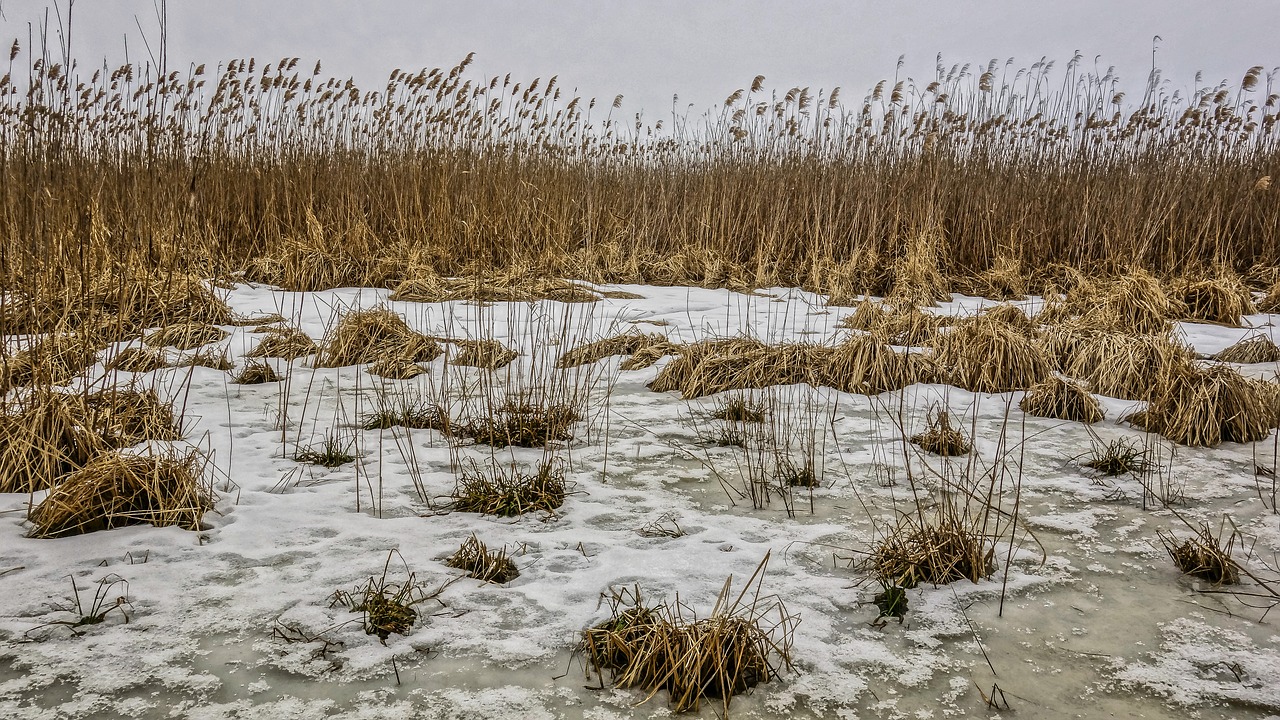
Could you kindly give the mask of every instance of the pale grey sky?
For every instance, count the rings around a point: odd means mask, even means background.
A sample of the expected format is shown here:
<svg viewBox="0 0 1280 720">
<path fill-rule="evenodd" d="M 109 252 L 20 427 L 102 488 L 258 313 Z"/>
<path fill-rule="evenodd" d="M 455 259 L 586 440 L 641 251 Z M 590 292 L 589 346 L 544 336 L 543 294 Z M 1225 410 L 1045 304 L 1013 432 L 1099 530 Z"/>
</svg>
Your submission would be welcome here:
<svg viewBox="0 0 1280 720">
<path fill-rule="evenodd" d="M 507 0 L 451 2 L 402 0 L 344 2 L 337 0 L 174 0 L 169 3 L 169 67 L 253 56 L 266 63 L 290 55 L 323 62 L 326 74 L 355 77 L 364 89 L 379 89 L 391 70 L 453 65 L 471 51 L 477 52 L 473 72 L 487 76 L 511 73 L 522 81 L 559 74 L 561 86 L 605 99 L 624 93 L 628 112 L 642 109 L 653 121 L 670 113 L 672 93 L 702 110 L 763 73 L 772 88 L 841 86 L 847 103 L 857 102 L 877 79 L 892 77 L 899 54 L 907 55 L 906 73 L 918 79 L 932 79 L 935 55 L 941 51 L 947 64 L 1014 58 L 1024 67 L 1045 56 L 1064 65 L 1077 50 L 1103 70 L 1115 64 L 1132 94 L 1141 90 L 1151 63 L 1152 37 L 1161 35 L 1157 60 L 1174 88 L 1189 88 L 1198 69 L 1209 84 L 1224 79 L 1236 84 L 1249 66 L 1280 67 L 1280 0 L 1215 1 L 1197 0 L 942 0 L 931 2 L 880 0 L 662 0 L 618 2 L 603 0 Z M 76 0 L 73 18 L 73 49 L 81 61 L 122 63 L 126 34 L 131 60 L 146 60 L 138 22 L 154 46 L 159 38 L 153 0 Z M 1 0 L 0 39 L 26 41 L 29 22 L 38 34 L 49 0 Z M 51 41 L 56 44 L 56 14 L 50 9 Z"/>
</svg>

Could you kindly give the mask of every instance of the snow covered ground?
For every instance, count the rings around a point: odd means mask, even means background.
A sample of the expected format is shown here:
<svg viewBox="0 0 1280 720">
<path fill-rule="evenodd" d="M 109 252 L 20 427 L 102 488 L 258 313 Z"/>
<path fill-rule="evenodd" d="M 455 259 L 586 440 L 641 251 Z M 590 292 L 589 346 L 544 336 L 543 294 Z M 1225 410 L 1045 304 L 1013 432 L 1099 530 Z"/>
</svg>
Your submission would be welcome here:
<svg viewBox="0 0 1280 720">
<path fill-rule="evenodd" d="M 1018 393 L 985 396 L 933 384 L 871 398 L 797 386 L 752 393 L 816 411 L 822 419 L 822 488 L 797 492 L 794 517 L 777 501 L 760 510 L 724 489 L 742 482 L 741 450 L 706 446 L 697 433 L 716 397 L 689 402 L 644 387 L 663 367 L 621 372 L 617 356 L 573 374 L 592 393 L 587 418 L 562 453 L 574 490 L 557 513 L 508 519 L 439 510 L 456 484 L 451 462 L 461 459 L 536 462 L 542 451 L 469 447 L 453 450 L 435 430 L 359 430 L 357 422 L 384 395 L 437 393 L 486 381 L 535 383 L 564 349 L 636 327 L 681 342 L 746 334 L 771 342 L 832 340 L 849 308 L 827 308 L 821 296 L 782 288 L 746 295 L 721 290 L 612 286 L 644 297 L 587 304 L 387 303 L 386 292 L 360 288 L 296 294 L 242 284 L 225 295 L 240 315 L 279 313 L 319 341 L 341 310 L 385 304 L 430 335 L 495 339 L 525 354 L 514 366 L 493 372 L 432 362 L 430 373 L 408 381 L 383 380 L 358 367 L 315 369 L 307 361 L 274 361 L 286 382 L 240 386 L 211 368 L 169 368 L 140 377 L 185 409 L 187 442 L 208 452 L 220 499 L 203 532 L 139 526 L 55 540 L 26 539 L 25 495 L 0 495 L 0 718 L 619 718 L 666 716 L 665 695 L 598 688 L 571 652 L 582 630 L 608 616 L 600 593 L 638 584 L 650 599 L 675 599 L 706 614 L 729 575 L 742 584 L 770 552 L 763 588 L 801 618 L 794 639 L 795 671 L 732 702 L 733 717 L 929 718 L 1003 716 L 983 701 L 996 689 L 1018 717 L 1262 718 L 1280 714 L 1280 638 L 1265 613 L 1228 594 L 1208 594 L 1174 568 L 1157 538 L 1156 529 L 1186 530 L 1172 514 L 1147 501 L 1136 479 L 1100 485 L 1075 461 L 1096 437 L 1143 436 L 1117 419 L 1137 404 L 1103 398 L 1107 418 L 1095 426 L 1023 416 Z M 911 504 L 898 416 L 919 432 L 931 404 L 944 401 L 976 434 L 978 456 L 994 463 L 1002 432 L 1021 471 L 1020 515 L 1030 533 L 997 548 L 1001 569 L 988 581 L 911 589 L 905 621 L 876 626 L 875 586 L 847 567 L 876 537 L 876 526 Z M 1152 437 L 1174 459 L 1164 482 L 1186 496 L 1179 512 L 1192 521 L 1234 519 L 1264 558 L 1280 550 L 1280 516 L 1270 513 L 1270 480 L 1255 478 L 1254 464 L 1275 467 L 1273 438 L 1255 445 L 1176 450 Z M 331 596 L 381 574 L 393 548 L 390 576 L 402 579 L 407 568 L 430 588 L 461 575 L 441 562 L 472 534 L 512 553 L 522 575 L 506 586 L 463 579 L 447 586 L 410 634 L 379 643 L 345 607 L 331 607 Z M 78 636 L 51 621 L 72 619 L 73 583 L 86 610 L 102 581 L 127 580 L 128 618 L 114 611 Z M 298 464 L 290 457 L 333 432 L 353 436 L 362 459 L 334 469 Z M 1182 323 L 1180 332 L 1201 352 L 1214 353 L 1255 331 Z M 223 346 L 238 365 L 263 335 L 230 325 Z M 342 644 L 288 643 L 271 633 L 282 624 Z M 939 311 L 968 315 L 985 301 L 960 297 Z M 639 532 L 654 522 L 679 524 L 679 538 Z M 947 463 L 911 452 L 913 467 Z M 109 604 L 126 589 L 118 582 L 103 590 Z M 1270 315 L 1246 319 L 1271 334 Z M 1245 372 L 1270 376 L 1274 366 L 1248 366 Z"/>
</svg>

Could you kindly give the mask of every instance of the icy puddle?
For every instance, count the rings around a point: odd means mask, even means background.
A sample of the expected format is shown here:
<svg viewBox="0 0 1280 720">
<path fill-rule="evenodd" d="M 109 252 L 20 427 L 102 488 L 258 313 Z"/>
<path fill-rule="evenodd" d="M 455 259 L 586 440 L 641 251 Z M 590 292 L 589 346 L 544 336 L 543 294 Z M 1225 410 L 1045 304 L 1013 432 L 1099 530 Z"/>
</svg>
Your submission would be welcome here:
<svg viewBox="0 0 1280 720">
<path fill-rule="evenodd" d="M 558 511 L 506 518 L 446 510 L 458 470 L 491 462 L 537 465 L 543 451 L 448 443 L 437 430 L 357 429 L 382 396 L 436 396 L 513 380 L 502 371 L 446 367 L 443 357 L 412 381 L 381 380 L 356 367 L 313 369 L 307 360 L 274 361 L 286 382 L 238 386 L 210 368 L 162 370 L 138 377 L 186 407 L 188 442 L 208 452 L 220 500 L 202 532 L 136 526 L 55 540 L 26 539 L 25 495 L 0 495 L 0 718 L 638 718 L 670 715 L 666 694 L 603 687 L 572 652 L 584 630 L 609 616 L 602 592 L 637 586 L 653 601 L 679 601 L 703 618 L 731 575 L 736 592 L 769 554 L 760 593 L 799 618 L 790 647 L 795 669 L 732 700 L 733 718 L 1135 717 L 1266 718 L 1280 713 L 1280 640 L 1262 599 L 1219 593 L 1177 572 L 1156 531 L 1191 532 L 1152 492 L 1189 522 L 1219 525 L 1228 514 L 1266 559 L 1280 548 L 1280 517 L 1270 513 L 1270 479 L 1253 477 L 1254 465 L 1274 466 L 1272 442 L 1173 451 L 1160 439 L 1162 469 L 1143 485 L 1131 477 L 1101 480 L 1079 465 L 1093 438 L 1145 437 L 1117 419 L 1139 404 L 1103 399 L 1106 419 L 1093 426 L 1023 416 L 1020 393 L 985 395 L 929 384 L 869 397 L 793 385 L 745 395 L 793 418 L 782 445 L 812 459 L 819 486 L 752 498 L 750 450 L 719 445 L 716 395 L 691 402 L 644 388 L 668 361 L 625 372 L 615 356 L 576 371 L 589 396 L 587 416 L 553 459 L 566 469 L 571 491 Z M 717 290 L 624 287 L 645 297 L 578 306 L 387 303 L 416 329 L 434 336 L 491 338 L 526 354 L 520 383 L 550 382 L 555 356 L 577 344 L 637 327 L 682 342 L 749 332 L 769 342 L 830 340 L 847 308 L 826 310 L 818 297 L 783 289 L 759 298 Z M 877 584 L 853 568 L 901 512 L 941 501 L 944 477 L 962 476 L 968 459 L 923 456 L 901 437 L 919 431 L 937 402 L 952 408 L 985 468 L 1006 467 L 994 501 L 1020 528 L 995 544 L 990 578 L 907 590 L 904 617 L 878 618 Z M 375 306 L 387 293 L 360 289 L 296 295 L 241 285 L 227 299 L 243 315 L 279 312 L 318 341 L 342 308 Z M 430 594 L 409 634 L 390 634 L 383 646 L 334 595 L 382 575 L 395 583 L 412 578 Z M 492 548 L 506 548 L 521 575 L 503 586 L 466 578 L 443 563 L 473 532 Z M 294 453 L 341 432 L 362 458 L 331 469 L 293 461 Z M 1247 335 L 1250 330 L 1183 325 L 1187 339 L 1214 352 Z M 228 327 L 227 352 L 236 363 L 259 341 L 251 328 Z M 981 301 L 963 298 L 943 311 L 970 313 Z M 55 624 L 106 612 L 100 624 Z M 706 700 L 700 716 L 717 716 L 720 702 Z"/>
</svg>

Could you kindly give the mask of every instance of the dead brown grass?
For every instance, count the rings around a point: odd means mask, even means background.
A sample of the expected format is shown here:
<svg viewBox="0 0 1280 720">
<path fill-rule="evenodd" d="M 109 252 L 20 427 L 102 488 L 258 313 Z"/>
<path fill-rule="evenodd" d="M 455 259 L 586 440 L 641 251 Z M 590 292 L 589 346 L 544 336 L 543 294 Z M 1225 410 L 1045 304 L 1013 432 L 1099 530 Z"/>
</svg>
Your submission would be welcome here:
<svg viewBox="0 0 1280 720">
<path fill-rule="evenodd" d="M 449 361 L 452 365 L 477 367 L 490 370 L 498 369 L 508 365 L 518 357 L 520 353 L 503 345 L 495 340 L 484 339 L 453 341 L 462 350 Z"/>
<path fill-rule="evenodd" d="M 1032 387 L 1020 402 L 1020 408 L 1029 415 L 1074 421 L 1089 424 L 1101 421 L 1104 416 L 1101 406 L 1096 398 L 1085 388 L 1075 382 L 1057 377 L 1052 377 Z"/>
<path fill-rule="evenodd" d="M 1257 385 L 1227 366 L 1217 365 L 1206 368 L 1188 364 L 1173 366 L 1161 379 L 1153 393 L 1146 410 L 1129 417 L 1131 422 L 1180 444 L 1194 446 L 1215 446 L 1223 442 L 1250 442 L 1266 438 L 1276 419 L 1270 396 Z"/>
<path fill-rule="evenodd" d="M 1234 344 L 1215 355 L 1214 359 L 1223 362 L 1243 364 L 1270 363 L 1280 362 L 1280 348 L 1267 335 L 1255 334 Z"/>
<path fill-rule="evenodd" d="M 192 322 L 170 325 L 146 334 L 143 341 L 153 347 L 164 347 L 169 346 L 179 350 L 190 350 L 225 339 L 229 334 L 220 328 L 209 324 Z"/>
<path fill-rule="evenodd" d="M 1252 293 L 1236 273 L 1219 268 L 1212 276 L 1201 279 L 1184 278 L 1173 282 L 1170 292 L 1179 308 L 1183 310 L 1180 318 L 1188 320 L 1214 323 L 1239 328 L 1243 316 L 1258 312 L 1252 300 Z"/>
<path fill-rule="evenodd" d="M 468 577 L 489 583 L 504 584 L 510 582 L 519 576 L 519 570 L 507 554 L 505 549 L 492 551 L 473 533 L 455 553 L 445 560 L 445 564 L 450 567 L 465 570 Z"/>
<path fill-rule="evenodd" d="M 532 302 L 542 300 L 570 303 L 586 303 L 599 301 L 601 295 L 577 283 L 536 274 L 526 270 L 506 272 L 488 272 L 466 277 L 442 277 L 433 273 L 410 278 L 400 283 L 389 299 L 395 301 L 434 302 L 465 301 L 485 303 L 498 302 Z"/>
<path fill-rule="evenodd" d="M 1147 400 L 1161 379 L 1176 368 L 1189 365 L 1192 360 L 1192 351 L 1177 340 L 1167 330 L 1155 334 L 1133 335 L 1117 332 L 1096 332 L 1068 330 L 1056 340 L 1049 340 L 1049 346 L 1056 349 L 1057 365 L 1065 375 L 1084 381 L 1094 393 L 1126 400 Z"/>
<path fill-rule="evenodd" d="M 1052 370 L 1049 359 L 1038 344 L 1006 323 L 983 315 L 958 322 L 949 332 L 939 334 L 933 344 L 936 362 L 950 384 L 975 392 L 998 393 L 1026 389 L 1046 379 Z"/>
<path fill-rule="evenodd" d="M 163 352 L 147 347 L 129 347 L 120 351 L 105 364 L 105 370 L 135 373 L 144 373 L 156 371 L 169 366 L 168 362 Z"/>
<path fill-rule="evenodd" d="M 174 454 L 132 455 L 112 452 L 97 456 L 83 467 L 66 476 L 28 515 L 32 525 L 30 536 L 36 538 L 55 538 L 137 524 L 160 526 L 176 525 L 188 530 L 199 530 L 204 513 L 213 507 L 215 499 L 210 483 L 204 479 L 203 459 L 195 453 L 184 456 Z"/>
<path fill-rule="evenodd" d="M 323 348 L 317 360 L 317 367 L 336 367 L 372 363 L 391 358 L 412 362 L 429 362 L 443 354 L 443 350 L 433 339 L 411 330 L 403 318 L 389 309 L 384 307 L 367 310 L 352 311 L 344 314 L 326 336 Z"/>
<path fill-rule="evenodd" d="M 0 353 L 0 395 L 15 387 L 37 384 L 66 385 L 76 376 L 96 362 L 98 353 L 107 346 L 90 332 L 76 333 L 56 333 L 30 343 L 12 354 Z"/>
<path fill-rule="evenodd" d="M 1181 540 L 1168 531 L 1159 532 L 1159 537 L 1168 554 L 1181 572 L 1217 585 L 1235 584 L 1239 582 L 1239 566 L 1231 557 L 1236 535 L 1232 532 L 1224 540 L 1214 533 L 1207 523 L 1202 523 L 1195 535 Z"/>
<path fill-rule="evenodd" d="M 269 330 L 255 347 L 247 353 L 246 357 L 260 358 L 265 357 L 276 357 L 291 361 L 298 358 L 318 353 L 319 348 L 312 338 L 300 329 L 292 327 L 277 327 Z"/>
<path fill-rule="evenodd" d="M 634 331 L 587 343 L 573 348 L 562 355 L 557 362 L 557 367 L 565 368 L 594 363 L 605 358 L 616 355 L 625 355 L 632 356 L 651 348 L 667 349 L 671 347 L 664 336 Z"/>
<path fill-rule="evenodd" d="M 931 409 L 928 415 L 926 432 L 913 435 L 910 441 L 928 452 L 944 456 L 954 456 L 968 454 L 972 448 L 971 444 L 959 428 L 951 425 L 949 410 L 944 409 Z"/>
</svg>

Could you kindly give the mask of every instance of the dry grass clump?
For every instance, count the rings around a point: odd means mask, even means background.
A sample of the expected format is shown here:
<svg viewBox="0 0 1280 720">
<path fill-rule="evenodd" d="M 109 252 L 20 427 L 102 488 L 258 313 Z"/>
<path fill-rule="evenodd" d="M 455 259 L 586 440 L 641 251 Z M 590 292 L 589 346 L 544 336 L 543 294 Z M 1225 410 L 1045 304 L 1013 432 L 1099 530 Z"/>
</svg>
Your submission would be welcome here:
<svg viewBox="0 0 1280 720">
<path fill-rule="evenodd" d="M 781 385 L 805 383 L 815 386 L 825 385 L 847 392 L 874 394 L 903 387 L 921 380 L 926 369 L 918 357 L 899 354 L 871 336 L 858 335 L 836 346 L 797 343 L 772 346 L 750 338 L 704 341 L 681 348 L 679 357 L 667 364 L 648 386 L 655 392 L 679 391 L 686 400 L 732 390 L 755 389 Z"/>
<path fill-rule="evenodd" d="M 249 361 L 232 379 L 234 383 L 243 385 L 260 384 L 279 382 L 283 379 L 269 363 L 262 361 Z"/>
<path fill-rule="evenodd" d="M 934 358 L 949 383 L 974 392 L 998 393 L 1026 389 L 1046 379 L 1051 371 L 1050 362 L 1042 348 L 1031 339 L 1006 323 L 984 316 L 964 319 L 948 332 L 940 334 L 933 343 Z"/>
<path fill-rule="evenodd" d="M 60 481 L 45 499 L 31 510 L 29 518 L 33 525 L 30 538 L 54 538 L 136 524 L 160 526 L 176 525 L 188 530 L 199 530 L 204 513 L 214 506 L 215 498 L 210 482 L 205 480 L 203 462 L 197 453 L 180 456 L 173 454 L 127 455 L 117 451 L 98 456 Z"/>
<path fill-rule="evenodd" d="M 60 477 L 82 467 L 93 458 L 110 450 L 128 447 L 146 440 L 172 441 L 181 438 L 181 424 L 170 405 L 161 401 L 153 390 L 113 388 L 88 395 L 65 393 L 47 388 L 40 388 L 0 405 L 0 492 L 32 492 L 53 486 Z"/>
<path fill-rule="evenodd" d="M 984 533 L 982 519 L 949 500 L 939 505 L 931 515 L 923 511 L 901 514 L 899 521 L 873 549 L 867 559 L 860 563 L 859 569 L 870 573 L 885 587 L 912 588 L 922 582 L 940 585 L 963 579 L 977 582 L 994 572 L 994 539 Z"/>
<path fill-rule="evenodd" d="M 88 415 L 88 427 L 109 446 L 115 448 L 126 448 L 147 440 L 172 441 L 182 438 L 181 420 L 174 412 L 172 404 L 162 401 L 154 389 L 140 390 L 132 386 L 125 388 L 111 387 L 89 395 L 83 399 Z"/>
<path fill-rule="evenodd" d="M 345 313 L 334 328 L 326 336 L 323 348 L 317 360 L 317 367 L 337 367 L 378 362 L 391 357 L 411 362 L 430 362 L 444 353 L 434 339 L 411 330 L 403 318 L 389 309 L 382 307 Z"/>
<path fill-rule="evenodd" d="M 106 347 L 91 332 L 55 333 L 34 342 L 11 355 L 0 349 L 0 395 L 15 387 L 37 384 L 66 385 L 78 374 L 96 362 L 98 352 Z M 0 348 L 4 338 L 0 332 Z"/>
<path fill-rule="evenodd" d="M 1091 442 L 1091 448 L 1088 454 L 1089 459 L 1083 462 L 1083 466 L 1098 471 L 1102 476 L 1111 477 L 1127 474 L 1138 476 L 1146 475 L 1153 467 L 1151 450 L 1139 439 L 1127 437 L 1119 437 L 1111 441 L 1104 443 L 1096 439 Z"/>
<path fill-rule="evenodd" d="M 319 352 L 319 348 L 312 338 L 300 329 L 292 327 L 277 327 L 268 331 L 261 340 L 246 356 L 252 358 L 275 357 L 290 361 Z"/>
<path fill-rule="evenodd" d="M 465 301 L 488 303 L 493 302 L 530 302 L 546 300 L 568 303 L 586 303 L 599 301 L 600 295 L 576 283 L 526 271 L 514 271 L 503 273 L 479 273 L 472 277 L 448 278 L 433 274 L 426 274 L 400 282 L 389 299 L 395 301 L 432 302 Z"/>
<path fill-rule="evenodd" d="M 986 308 L 982 312 L 983 316 L 994 321 L 1002 322 L 1023 333 L 1030 333 L 1035 329 L 1036 323 L 1022 308 L 1011 304 L 1003 303 Z"/>
<path fill-rule="evenodd" d="M 1215 355 L 1214 359 L 1223 362 L 1246 364 L 1280 362 L 1280 348 L 1268 336 L 1261 334 L 1256 334 L 1227 348 Z"/>
<path fill-rule="evenodd" d="M 363 417 L 360 423 L 361 428 L 365 430 L 380 430 L 399 426 L 411 429 L 434 429 L 449 435 L 451 423 L 447 412 L 442 406 L 400 396 L 379 398 L 375 411 Z"/>
<path fill-rule="evenodd" d="M 90 458 L 108 449 L 102 438 L 89 430 L 89 413 L 81 395 L 65 393 L 48 388 L 39 388 L 0 405 L 0 492 L 33 492 L 51 487 L 58 478 L 84 465 Z"/>
<path fill-rule="evenodd" d="M 541 463 L 534 474 L 525 473 L 514 467 L 506 468 L 495 465 L 486 470 L 475 467 L 462 474 L 453 494 L 453 510 L 510 517 L 532 512 L 551 512 L 562 505 L 567 493 L 567 486 L 563 470 L 549 463 Z"/>
<path fill-rule="evenodd" d="M 948 283 L 939 268 L 939 250 L 945 245 L 941 230 L 935 228 L 914 235 L 903 244 L 898 256 L 888 268 L 884 282 L 889 288 L 886 299 L 894 304 L 905 304 L 920 307 L 932 307 L 941 301 L 949 301 L 952 295 L 947 291 Z"/>
<path fill-rule="evenodd" d="M 1073 381 L 1057 377 L 1052 377 L 1032 387 L 1020 402 L 1020 408 L 1026 413 L 1034 416 L 1068 420 L 1089 424 L 1103 420 L 1104 414 L 1100 403 L 1087 389 Z"/>
<path fill-rule="evenodd" d="M 299 449 L 295 454 L 293 459 L 297 462 L 314 464 L 329 468 L 335 468 L 359 459 L 360 455 L 355 450 L 355 437 L 344 437 L 333 431 L 319 443 L 308 447 Z"/>
<path fill-rule="evenodd" d="M 487 339 L 483 340 L 463 340 L 454 342 L 462 349 L 460 353 L 450 361 L 452 365 L 477 367 L 492 370 L 504 367 L 514 361 L 520 353 L 503 345 L 495 340 Z"/>
<path fill-rule="evenodd" d="M 932 453 L 944 456 L 954 456 L 968 454 L 972 448 L 970 443 L 958 427 L 951 427 L 949 410 L 943 409 L 937 410 L 931 409 L 928 414 L 926 432 L 911 436 L 911 442 Z"/>
<path fill-rule="evenodd" d="M 573 439 L 572 426 L 583 418 L 580 410 L 571 403 L 550 403 L 534 400 L 508 399 L 496 407 L 488 408 L 486 413 L 453 424 L 451 431 L 456 435 L 467 437 L 479 444 L 486 444 L 498 448 L 513 446 L 531 448 L 544 448 L 556 442 L 566 442 Z"/>
<path fill-rule="evenodd" d="M 143 339 L 146 344 L 155 347 L 171 346 L 179 350 L 189 350 L 223 340 L 230 334 L 216 326 L 203 323 L 189 322 L 170 325 L 146 334 Z"/>
<path fill-rule="evenodd" d="M 664 348 L 670 345 L 664 336 L 633 331 L 578 346 L 564 353 L 557 361 L 557 368 L 567 368 L 596 362 L 610 356 L 619 355 L 633 356 L 649 348 Z"/>
<path fill-rule="evenodd" d="M 1182 304 L 1166 292 L 1165 283 L 1145 270 L 1132 270 L 1105 284 L 1099 283 L 1095 294 L 1068 295 L 1067 303 L 1080 317 L 1081 326 L 1103 331 L 1141 335 L 1162 334 L 1168 331 L 1170 319 L 1181 316 L 1184 311 Z"/>
<path fill-rule="evenodd" d="M 1267 437 L 1277 418 L 1272 395 L 1230 367 L 1219 365 L 1206 368 L 1189 364 L 1172 366 L 1155 388 L 1146 410 L 1127 417 L 1130 422 L 1178 443 L 1193 446 L 1215 446 L 1222 442 L 1251 442 Z"/>
<path fill-rule="evenodd" d="M 841 327 L 866 331 L 874 337 L 889 344 L 904 346 L 924 346 L 935 337 L 940 328 L 951 324 L 951 318 L 922 311 L 914 305 L 898 308 L 865 300 L 859 303 L 853 315 L 845 317 L 840 323 Z"/>
<path fill-rule="evenodd" d="M 615 686 L 623 688 L 638 688 L 651 696 L 665 689 L 669 695 L 668 706 L 675 712 L 697 711 L 704 699 L 721 700 L 726 716 L 733 697 L 772 680 L 792 667 L 790 650 L 797 617 L 788 614 L 780 600 L 769 601 L 749 592 L 752 584 L 758 582 L 764 565 L 734 600 L 728 580 L 708 618 L 686 617 L 687 611 L 679 602 L 646 607 L 639 590 L 612 590 L 605 598 L 611 608 L 611 616 L 600 624 L 584 630 L 579 650 L 599 676 L 608 671 Z"/>
<path fill-rule="evenodd" d="M 1089 333 L 1085 332 L 1066 333 L 1070 340 L 1060 344 L 1059 366 L 1063 374 L 1086 382 L 1094 393 L 1126 400 L 1147 400 L 1160 380 L 1175 368 L 1190 365 L 1193 355 L 1191 349 L 1177 341 L 1167 329 L 1155 334 L 1136 335 L 1114 332 Z"/>
<path fill-rule="evenodd" d="M 234 365 L 224 350 L 208 349 L 194 353 L 179 360 L 174 366 L 193 366 L 210 368 L 216 370 L 228 372 L 234 369 Z"/>
<path fill-rule="evenodd" d="M 147 373 L 168 367 L 167 359 L 161 351 L 145 347 L 131 347 L 118 352 L 105 366 L 105 370 L 135 373 Z"/>
<path fill-rule="evenodd" d="M 519 571 L 515 564 L 508 556 L 505 549 L 491 552 L 481 540 L 473 533 L 454 554 L 445 560 L 445 564 L 450 567 L 465 570 L 471 578 L 491 583 L 505 584 L 519 577 Z"/>
<path fill-rule="evenodd" d="M 1210 322 L 1239 328 L 1243 316 L 1258 312 L 1253 302 L 1251 292 L 1238 276 L 1233 273 L 1219 270 L 1213 277 L 1198 280 L 1182 279 L 1173 283 L 1170 293 L 1182 311 L 1180 318 L 1188 320 Z"/>
<path fill-rule="evenodd" d="M 1255 305 L 1258 312 L 1269 313 L 1273 313 L 1280 312 L 1280 280 L 1272 285 L 1266 292 L 1266 296 Z"/>
<path fill-rule="evenodd" d="M 1007 251 L 1003 251 L 996 255 L 989 268 L 970 278 L 960 279 L 959 286 L 967 294 L 998 301 L 1021 300 L 1026 297 L 1028 286 L 1027 277 L 1023 270 L 1021 261 Z"/>
<path fill-rule="evenodd" d="M 1236 536 L 1233 532 L 1225 542 L 1214 533 L 1207 523 L 1203 523 L 1194 536 L 1179 541 L 1170 531 L 1159 531 L 1159 538 L 1169 555 L 1181 572 L 1217 585 L 1227 585 L 1239 582 L 1239 566 L 1231 557 Z"/>
<path fill-rule="evenodd" d="M 367 371 L 372 375 L 394 380 L 408 380 L 428 372 L 428 369 L 406 358 L 398 356 L 390 356 L 379 360 L 369 365 Z"/>
</svg>

